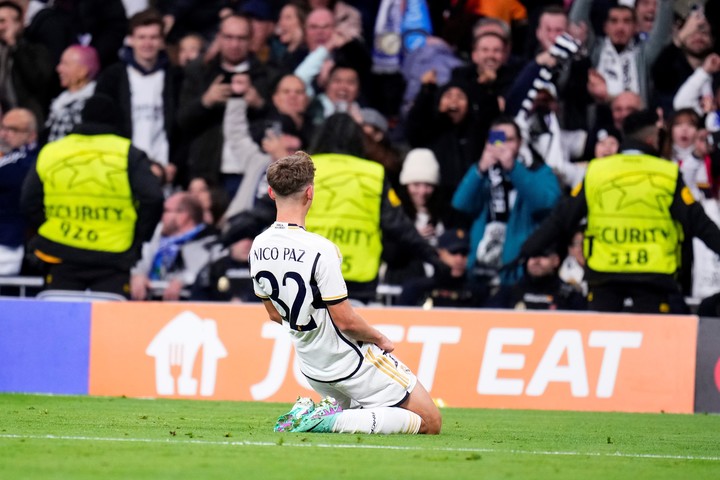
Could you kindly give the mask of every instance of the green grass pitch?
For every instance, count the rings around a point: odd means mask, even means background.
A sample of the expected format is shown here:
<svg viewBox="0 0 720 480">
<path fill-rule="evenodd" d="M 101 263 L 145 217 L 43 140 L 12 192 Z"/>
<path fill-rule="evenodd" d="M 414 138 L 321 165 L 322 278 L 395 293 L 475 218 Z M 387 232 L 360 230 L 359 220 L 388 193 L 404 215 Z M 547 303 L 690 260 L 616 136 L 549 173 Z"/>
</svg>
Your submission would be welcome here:
<svg viewBox="0 0 720 480">
<path fill-rule="evenodd" d="M 323 434 L 278 434 L 271 431 L 277 416 L 289 410 L 290 404 L 56 396 L 0 394 L 0 479 L 335 479 L 339 478 L 486 479 L 720 479 L 720 416 L 461 409 L 443 408 L 444 430 L 440 436 L 383 436 Z"/>
</svg>

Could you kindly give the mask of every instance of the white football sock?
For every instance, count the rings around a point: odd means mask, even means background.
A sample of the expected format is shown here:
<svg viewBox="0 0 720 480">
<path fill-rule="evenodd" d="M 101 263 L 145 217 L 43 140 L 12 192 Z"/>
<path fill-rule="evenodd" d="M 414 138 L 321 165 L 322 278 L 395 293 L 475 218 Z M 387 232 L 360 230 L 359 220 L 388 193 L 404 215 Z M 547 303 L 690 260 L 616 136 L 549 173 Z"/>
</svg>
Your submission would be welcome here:
<svg viewBox="0 0 720 480">
<path fill-rule="evenodd" d="M 387 434 L 401 433 L 410 434 L 417 434 L 421 424 L 421 417 L 415 413 L 405 409 L 397 407 L 377 407 L 377 408 L 345 410 L 337 414 L 337 418 L 332 427 L 332 431 L 336 433 L 354 433 Z"/>
</svg>

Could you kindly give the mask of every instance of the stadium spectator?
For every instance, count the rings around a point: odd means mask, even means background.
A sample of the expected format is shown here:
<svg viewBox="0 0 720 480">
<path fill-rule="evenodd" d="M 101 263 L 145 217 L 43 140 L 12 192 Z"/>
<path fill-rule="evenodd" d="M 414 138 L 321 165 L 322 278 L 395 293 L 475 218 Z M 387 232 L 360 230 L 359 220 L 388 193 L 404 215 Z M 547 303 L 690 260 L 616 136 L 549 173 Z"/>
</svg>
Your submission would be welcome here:
<svg viewBox="0 0 720 480">
<path fill-rule="evenodd" d="M 634 6 L 637 28 L 637 41 L 645 41 L 648 37 L 654 24 L 657 12 L 657 6 L 658 0 L 634 0 Z"/>
<path fill-rule="evenodd" d="M 238 241 L 229 246 L 226 253 L 222 255 L 200 271 L 192 287 L 190 297 L 191 301 L 217 301 L 242 303 L 259 302 L 258 298 L 254 292 L 252 279 L 250 275 L 249 254 L 253 239 L 247 238 Z"/>
<path fill-rule="evenodd" d="M 293 0 L 284 5 L 280 12 L 275 31 L 275 37 L 271 41 L 272 49 L 270 62 L 280 75 L 292 74 L 309 52 L 305 42 L 305 25 L 309 11 L 306 5 L 298 0 Z"/>
<path fill-rule="evenodd" d="M 317 406 L 308 398 L 298 400 L 289 413 L 280 417 L 275 427 L 276 431 L 304 431 L 345 433 L 439 433 L 442 421 L 439 411 L 425 389 L 410 370 L 391 355 L 394 344 L 356 313 L 350 303 L 338 256 L 337 246 L 323 238 L 305 231 L 308 211 L 323 187 L 323 182 L 315 182 L 313 160 L 306 154 L 299 152 L 274 162 L 268 172 L 269 193 L 277 205 L 276 223 L 254 240 L 250 254 L 251 270 L 256 295 L 261 299 L 271 319 L 291 331 L 301 368 L 312 388 L 325 397 Z M 287 258 L 283 261 L 271 260 L 262 252 L 276 249 L 293 252 L 294 261 Z M 391 360 L 378 370 L 376 359 L 381 357 Z M 304 253 L 310 260 L 302 262 L 298 257 Z M 298 290 L 308 293 L 297 297 Z M 291 312 L 286 305 L 294 305 Z"/>
<path fill-rule="evenodd" d="M 283 122 L 283 116 L 291 119 L 302 140 L 302 145 L 308 145 L 312 138 L 315 126 L 312 121 L 312 114 L 309 109 L 310 101 L 307 95 L 304 83 L 301 79 L 293 74 L 288 74 L 281 77 L 276 85 L 269 104 L 263 116 L 254 120 L 250 127 L 252 137 L 260 145 L 267 129 L 277 122 Z"/>
<path fill-rule="evenodd" d="M 99 58 L 94 48 L 77 45 L 72 45 L 65 50 L 56 69 L 61 85 L 64 89 L 51 103 L 42 143 L 58 140 L 68 134 L 74 127 L 82 122 L 81 113 L 87 99 L 94 94 L 96 85 L 95 79 L 100 69 Z"/>
<path fill-rule="evenodd" d="M 519 69 L 519 65 L 508 63 L 509 55 L 509 38 L 492 31 L 481 34 L 475 38 L 471 57 L 472 64 L 453 69 L 451 76 L 451 83 L 461 82 L 465 84 L 468 91 L 471 108 L 478 114 L 492 121 L 504 108 L 504 102 L 503 97 L 513 81 Z"/>
<path fill-rule="evenodd" d="M 461 229 L 450 228 L 437 238 L 437 250 L 440 260 L 449 268 L 435 272 L 428 277 L 407 278 L 402 284 L 402 291 L 397 300 L 398 305 L 431 307 L 478 308 L 483 305 L 488 295 L 488 286 L 468 277 L 467 272 L 467 259 L 469 251 L 469 244 L 467 232 Z"/>
<path fill-rule="evenodd" d="M 157 0 L 157 8 L 163 14 L 164 32 L 167 37 L 168 42 L 174 44 L 181 38 L 190 33 L 198 33 L 207 41 L 211 41 L 218 31 L 218 22 L 233 13 L 228 7 L 228 0 L 185 0 L 181 1 L 167 0 Z"/>
<path fill-rule="evenodd" d="M 399 175 L 403 160 L 400 152 L 390 139 L 389 133 L 389 122 L 380 112 L 372 108 L 361 108 L 359 118 L 355 117 L 361 126 L 364 132 L 366 155 L 368 159 L 378 162 L 385 168 L 386 177 L 393 188 L 399 187 Z"/>
<path fill-rule="evenodd" d="M 403 119 L 407 117 L 408 112 L 422 87 L 422 79 L 425 72 L 433 71 L 438 85 L 444 85 L 450 80 L 453 69 L 463 65 L 463 61 L 456 56 L 448 43 L 438 37 L 428 36 L 424 45 L 406 54 L 403 58 L 401 69 L 405 83 L 400 111 Z"/>
<path fill-rule="evenodd" d="M 236 193 L 232 198 L 224 217 L 229 218 L 245 210 L 252 209 L 258 198 L 267 195 L 267 186 L 265 182 L 265 172 L 271 162 L 298 150 L 302 145 L 299 131 L 296 127 L 294 122 L 289 116 L 280 116 L 275 125 L 265 130 L 261 143 L 262 148 L 255 143 L 250 135 L 247 116 L 247 105 L 242 95 L 229 99 L 226 106 L 224 124 L 224 155 L 244 163 L 242 168 L 244 173 L 242 181 Z M 241 79 L 247 75 L 237 75 L 233 78 L 232 87 L 234 92 L 241 92 L 247 88 L 247 82 Z"/>
<path fill-rule="evenodd" d="M 142 243 L 150 238 L 161 213 L 162 191 L 159 182 L 152 172 L 146 155 L 117 133 L 118 118 L 117 108 L 111 98 L 97 93 L 87 101 L 82 112 L 83 122 L 68 136 L 48 144 L 40 151 L 35 169 L 30 171 L 23 186 L 21 205 L 32 226 L 39 227 L 39 234 L 29 245 L 35 256 L 47 265 L 45 288 L 106 291 L 128 296 L 129 292 L 129 270 L 138 258 Z"/>
<path fill-rule="evenodd" d="M 347 2 L 340 0 L 309 0 L 310 8 L 314 10 L 323 8 L 332 11 L 334 18 L 334 22 L 337 28 L 347 33 L 350 38 L 355 38 L 362 39 L 362 20 L 360 11 Z"/>
<path fill-rule="evenodd" d="M 306 20 L 305 30 L 306 42 L 309 52 L 294 72 L 298 76 L 305 82 L 309 97 L 313 97 L 327 89 L 330 73 L 335 65 L 341 65 L 352 68 L 357 72 L 360 84 L 369 85 L 369 76 L 371 65 L 371 57 L 363 42 L 352 36 L 352 32 L 337 26 L 332 12 L 325 8 L 318 8 L 311 11 Z"/>
<path fill-rule="evenodd" d="M 167 281 L 162 294 L 162 300 L 177 300 L 181 298 L 183 288 L 188 288 L 193 285 L 200 270 L 208 264 L 213 253 L 210 244 L 216 240 L 216 230 L 203 223 L 203 209 L 197 198 L 186 192 L 178 192 L 165 200 L 162 219 L 151 240 L 143 245 L 141 258 L 132 269 L 130 292 L 133 300 L 146 300 L 152 295 L 151 281 Z"/>
<path fill-rule="evenodd" d="M 484 139 L 490 123 L 487 117 L 477 113 L 471 107 L 465 83 L 452 81 L 438 88 L 435 74 L 430 70 L 422 78 L 422 87 L 408 115 L 406 125 L 406 134 L 409 145 L 414 148 L 430 148 L 440 164 L 440 183 L 439 188 L 442 201 L 449 203 L 455 190 L 469 167 L 477 160 L 482 152 Z"/>
<path fill-rule="evenodd" d="M 347 112 L 356 115 L 360 114 L 360 106 L 358 102 L 360 94 L 360 78 L 356 69 L 348 65 L 336 64 L 329 73 L 325 92 L 315 96 L 309 107 L 313 115 L 313 122 L 316 126 L 335 113 L 343 113 Z"/>
<path fill-rule="evenodd" d="M 361 301 L 374 300 L 377 280 L 384 242 L 391 241 L 417 257 L 438 267 L 437 253 L 419 234 L 403 211 L 396 194 L 390 187 L 381 165 L 364 159 L 363 134 L 361 127 L 347 114 L 338 113 L 331 116 L 321 125 L 311 149 L 316 167 L 316 183 L 318 187 L 314 200 L 315 206 L 307 219 L 307 230 L 322 235 L 338 244 L 343 258 L 343 269 L 351 298 Z"/>
<path fill-rule="evenodd" d="M 590 22 L 590 11 L 594 0 L 575 0 L 569 14 L 571 23 L 584 26 L 587 38 L 580 38 L 587 46 L 592 65 L 598 76 L 597 82 L 603 82 L 606 93 L 606 102 L 624 91 L 630 91 L 639 95 L 646 105 L 650 99 L 650 70 L 665 46 L 672 40 L 672 0 L 660 0 L 653 28 L 645 41 L 637 44 L 634 39 L 637 32 L 637 20 L 632 8 L 616 4 L 609 8 L 604 25 L 604 36 L 596 36 L 588 26 Z"/>
<path fill-rule="evenodd" d="M 673 100 L 674 109 L 679 110 L 683 108 L 692 108 L 700 115 L 705 116 L 705 126 L 711 132 L 717 132 L 720 128 L 720 117 L 717 112 L 720 104 L 720 74 L 720 55 L 713 53 L 707 56 L 703 62 L 702 66 L 697 68 L 679 88 Z"/>
<path fill-rule="evenodd" d="M 218 226 L 222 217 L 226 210 L 229 203 L 225 190 L 202 177 L 197 177 L 190 180 L 187 191 L 198 200 L 203 210 L 203 223 L 209 226 Z"/>
<path fill-rule="evenodd" d="M 711 154 L 707 141 L 708 133 L 703 127 L 701 118 L 692 108 L 677 110 L 671 117 L 668 128 L 669 134 L 663 154 L 664 158 L 669 158 L 678 164 L 684 182 L 692 192 L 697 201 L 715 196 L 719 186 L 718 181 L 720 174 L 720 155 L 713 149 Z"/>
<path fill-rule="evenodd" d="M 47 50 L 43 45 L 31 42 L 26 39 L 23 32 L 23 12 L 19 5 L 12 1 L 0 1 L 0 110 L 5 111 L 18 107 L 30 109 L 40 124 L 44 122 L 53 87 L 53 71 L 54 65 Z"/>
<path fill-rule="evenodd" d="M 572 236 L 567 246 L 567 253 L 560 266 L 558 273 L 559 278 L 564 282 L 570 285 L 578 291 L 585 297 L 588 291 L 587 283 L 585 280 L 585 257 L 583 251 L 584 225 L 577 227 Z"/>
<path fill-rule="evenodd" d="M 646 110 L 629 115 L 624 122 L 624 138 L 620 154 L 590 162 L 584 182 L 576 187 L 567 201 L 562 202 L 522 246 L 522 257 L 528 258 L 536 255 L 559 238 L 566 238 L 583 217 L 587 216 L 584 250 L 587 256 L 586 278 L 589 286 L 588 301 L 590 310 L 618 312 L 622 310 L 626 298 L 632 298 L 632 311 L 642 313 L 685 312 L 685 307 L 676 303 L 681 291 L 676 276 L 681 266 L 680 244 L 684 238 L 698 237 L 716 253 L 720 253 L 720 229 L 710 220 L 684 184 L 677 165 L 657 157 L 659 147 L 657 117 L 656 113 Z"/>
<path fill-rule="evenodd" d="M 625 118 L 632 113 L 642 110 L 645 106 L 640 96 L 630 91 L 625 91 L 613 98 L 610 104 L 610 111 L 612 126 L 617 130 L 622 131 Z M 599 128 L 604 128 L 608 125 L 602 123 L 602 119 L 598 119 Z"/>
<path fill-rule="evenodd" d="M 148 157 L 164 166 L 168 183 L 173 182 L 177 168 L 170 160 L 177 161 L 173 157 L 173 140 L 176 133 L 175 120 L 179 90 L 180 73 L 170 63 L 164 48 L 163 24 L 161 16 L 154 10 L 145 10 L 134 15 L 129 21 L 128 44 L 121 52 L 121 60 L 108 68 L 98 78 L 96 91 L 116 99 L 119 108 L 122 134 L 132 139 L 133 144 L 147 153 Z"/>
<path fill-rule="evenodd" d="M 652 68 L 652 79 L 657 101 L 667 115 L 673 108 L 672 101 L 681 85 L 698 69 L 704 65 L 704 61 L 712 51 L 714 42 L 709 23 L 700 10 L 695 10 L 685 19 L 682 26 L 674 37 L 674 41 L 665 47 Z"/>
<path fill-rule="evenodd" d="M 101 70 L 116 62 L 118 58 L 118 52 L 123 45 L 123 41 L 127 32 L 127 16 L 121 0 L 54 0 L 36 14 L 26 29 L 27 40 L 44 45 L 50 53 L 50 61 L 53 66 L 58 64 L 64 50 L 71 45 L 80 44 L 93 47 L 97 52 L 100 60 Z"/>
<path fill-rule="evenodd" d="M 556 245 L 551 245 L 543 251 L 532 257 L 528 258 L 525 264 L 525 273 L 522 278 L 517 284 L 501 286 L 487 301 L 485 308 L 500 308 L 520 310 L 586 310 L 587 303 L 582 293 L 569 284 L 564 282 L 559 275 L 559 269 L 562 259 Z"/>
<path fill-rule="evenodd" d="M 201 57 L 204 53 L 206 49 L 206 40 L 201 36 L 194 33 L 189 33 L 180 39 L 178 43 L 178 50 L 177 65 L 183 68 L 187 66 L 191 62 Z"/>
<path fill-rule="evenodd" d="M 584 175 L 584 165 L 575 163 L 574 160 L 581 158 L 586 144 L 587 134 L 584 130 L 569 130 L 560 124 L 560 108 L 558 96 L 559 87 L 554 82 L 553 70 L 569 64 L 569 54 L 578 47 L 571 38 L 561 35 L 555 38 L 560 42 L 564 41 L 566 56 L 554 55 L 549 52 L 542 52 L 521 71 L 507 96 L 506 113 L 511 114 L 520 128 L 524 141 L 533 155 L 543 160 L 558 176 L 564 186 L 573 187 Z M 552 48 L 561 49 L 553 44 Z"/>
<path fill-rule="evenodd" d="M 202 176 L 221 183 L 232 198 L 242 179 L 242 172 L 223 172 L 223 143 L 222 128 L 225 106 L 231 95 L 230 81 L 235 73 L 248 73 L 251 83 L 244 97 L 252 114 L 265 105 L 268 83 L 267 70 L 257 60 L 249 50 L 249 42 L 251 33 L 249 20 L 245 17 L 233 14 L 222 20 L 218 36 L 219 54 L 207 63 L 197 60 L 187 66 L 181 93 L 178 114 L 178 122 L 181 130 L 190 143 L 188 158 L 188 173 L 190 177 Z"/>
<path fill-rule="evenodd" d="M 338 245 L 343 258 L 343 268 L 351 298 L 366 302 L 374 298 L 383 246 L 383 242 L 393 242 L 419 258 L 437 265 L 438 259 L 434 249 L 420 235 L 405 214 L 395 193 L 390 189 L 381 165 L 364 159 L 363 134 L 361 127 L 347 114 L 338 113 L 331 116 L 321 125 L 311 149 L 317 170 L 315 180 L 318 187 L 314 201 L 315 207 L 307 219 L 308 230 L 327 237 Z"/>
<path fill-rule="evenodd" d="M 276 18 L 271 3 L 264 0 L 246 0 L 239 6 L 239 13 L 249 18 L 251 23 L 251 32 L 252 32 L 249 49 L 262 64 L 268 63 L 270 56 L 270 47 L 269 40 L 274 31 Z"/>
<path fill-rule="evenodd" d="M 560 6 L 556 5 L 552 5 L 544 8 L 540 13 L 536 30 L 535 31 L 535 38 L 537 42 L 537 49 L 529 56 L 533 57 L 538 53 L 545 51 L 549 51 L 551 47 L 555 44 L 556 38 L 566 32 L 568 27 L 568 17 L 566 11 Z"/>
<path fill-rule="evenodd" d="M 20 208 L 20 201 L 23 182 L 36 160 L 38 152 L 36 119 L 30 110 L 19 108 L 15 108 L 5 113 L 0 124 L 0 149 L 2 153 L 0 157 L 0 275 L 17 275 L 21 271 L 24 255 L 24 246 L 26 239 L 27 221 Z"/>
<path fill-rule="evenodd" d="M 597 158 L 604 157 L 618 153 L 622 136 L 620 132 L 613 127 L 601 128 L 595 132 L 590 132 L 583 156 L 583 161 L 588 161 Z"/>
<path fill-rule="evenodd" d="M 332 49 L 340 45 L 346 40 L 341 32 L 334 36 L 335 29 L 334 16 L 328 8 L 317 8 L 310 11 L 305 20 L 305 41 L 308 52 L 293 72 L 305 82 L 309 97 L 314 97 L 316 90 L 313 83 L 321 72 L 325 63 L 330 57 Z M 323 76 L 317 81 L 321 91 L 324 87 L 327 79 Z"/>
<path fill-rule="evenodd" d="M 469 168 L 453 196 L 452 206 L 473 218 L 470 234 L 470 252 L 468 256 L 468 275 L 493 283 L 498 276 L 502 285 L 516 284 L 522 274 L 522 268 L 512 268 L 520 253 L 521 246 L 559 199 L 561 192 L 557 179 L 550 168 L 542 162 L 521 155 L 522 138 L 518 127 L 511 118 L 501 117 L 493 121 L 491 134 L 498 138 L 489 139 L 478 162 Z"/>
<path fill-rule="evenodd" d="M 409 150 L 403 162 L 399 180 L 401 187 L 397 190 L 398 196 L 402 202 L 403 209 L 414 225 L 419 234 L 433 246 L 437 246 L 437 237 L 442 234 L 445 228 L 442 222 L 443 215 L 447 214 L 447 208 L 440 203 L 439 196 L 435 189 L 439 185 L 440 177 L 440 167 L 432 150 L 421 148 Z M 402 248 L 392 248 L 395 244 L 386 242 L 383 257 L 386 268 L 383 278 L 384 283 L 399 285 L 411 278 L 419 277 L 423 278 L 432 276 L 432 267 L 426 265 L 419 259 Z"/>
</svg>

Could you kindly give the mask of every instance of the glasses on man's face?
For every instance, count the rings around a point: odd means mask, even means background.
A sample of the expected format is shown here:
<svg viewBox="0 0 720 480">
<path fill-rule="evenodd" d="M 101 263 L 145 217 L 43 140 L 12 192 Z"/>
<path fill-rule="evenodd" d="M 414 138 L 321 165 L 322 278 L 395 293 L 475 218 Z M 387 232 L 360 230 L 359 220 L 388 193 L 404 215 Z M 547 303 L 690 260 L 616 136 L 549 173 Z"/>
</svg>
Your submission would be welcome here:
<svg viewBox="0 0 720 480">
<path fill-rule="evenodd" d="M 238 35 L 220 34 L 221 38 L 226 41 L 239 41 L 237 42 L 249 41 L 251 37 L 248 35 L 240 36 L 242 35 Z"/>
<path fill-rule="evenodd" d="M 0 131 L 5 131 L 16 134 L 19 133 L 27 133 L 28 130 L 26 128 L 22 128 L 17 126 L 4 125 L 0 125 Z"/>
</svg>

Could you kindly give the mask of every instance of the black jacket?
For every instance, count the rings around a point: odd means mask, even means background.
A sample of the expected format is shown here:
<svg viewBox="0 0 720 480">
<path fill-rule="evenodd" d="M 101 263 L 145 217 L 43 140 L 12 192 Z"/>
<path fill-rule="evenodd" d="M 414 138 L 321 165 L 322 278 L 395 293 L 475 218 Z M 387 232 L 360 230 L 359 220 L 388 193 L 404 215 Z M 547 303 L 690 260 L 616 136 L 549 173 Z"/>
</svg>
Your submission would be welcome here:
<svg viewBox="0 0 720 480">
<path fill-rule="evenodd" d="M 587 302 L 581 293 L 570 285 L 564 282 L 555 274 L 543 277 L 532 277 L 526 274 L 521 279 L 518 284 L 510 286 L 504 285 L 490 298 L 484 306 L 486 308 L 495 308 L 527 310 L 572 310 L 581 311 L 587 309 Z"/>
<path fill-rule="evenodd" d="M 190 63 L 185 70 L 185 76 L 181 90 L 177 118 L 182 138 L 190 143 L 187 162 L 189 177 L 202 176 L 215 181 L 219 180 L 223 141 L 222 127 L 225 109 L 225 105 L 216 105 L 208 108 L 203 105 L 201 100 L 204 93 L 218 76 L 225 76 L 226 72 L 221 67 L 219 57 L 206 64 L 200 60 Z M 250 65 L 249 74 L 254 87 L 263 98 L 268 99 L 269 79 L 266 69 L 251 55 L 248 59 Z M 249 120 L 253 120 L 254 111 L 249 109 L 248 114 Z"/>
<path fill-rule="evenodd" d="M 137 218 L 133 245 L 125 252 L 115 253 L 85 250 L 67 246 L 47 239 L 39 235 L 30 242 L 29 248 L 70 262 L 96 266 L 110 266 L 129 270 L 139 258 L 142 243 L 150 239 L 162 215 L 163 203 L 163 195 L 159 180 L 151 171 L 147 156 L 140 150 L 131 146 L 128 155 L 128 174 L 130 186 L 136 204 Z M 44 187 L 34 167 L 28 174 L 23 185 L 21 200 L 21 208 L 32 226 L 39 227 L 46 220 L 44 208 Z M 112 133 L 116 133 L 110 126 L 81 124 L 72 131 L 86 136 Z"/>
<path fill-rule="evenodd" d="M 588 213 L 584 185 L 579 189 L 575 189 L 572 195 L 561 200 L 551 214 L 526 241 L 521 249 L 521 258 L 528 258 L 542 253 L 545 248 L 557 241 L 565 241 L 571 237 L 573 230 Z M 686 188 L 681 175 L 678 175 L 673 200 L 668 210 L 672 218 L 679 222 L 683 229 L 686 238 L 698 237 L 712 250 L 720 254 L 720 230 L 706 214 L 701 205 L 695 202 L 688 204 L 682 199 L 682 190 Z M 611 273 L 594 271 L 586 267 L 586 278 L 589 285 L 599 285 L 614 281 L 633 282 L 651 284 L 668 291 L 677 292 L 679 287 L 676 276 L 656 273 Z M 621 145 L 621 152 L 630 149 L 639 150 L 651 155 L 656 154 L 650 148 L 642 144 L 628 140 Z M 601 158 L 592 161 L 603 161 Z"/>
<path fill-rule="evenodd" d="M 48 51 L 43 45 L 20 38 L 15 46 L 8 50 L 8 62 L 11 66 L 11 75 L 7 78 L 12 84 L 17 102 L 13 104 L 8 103 L 9 99 L 0 97 L 2 110 L 6 111 L 15 107 L 27 108 L 35 114 L 39 126 L 44 123 L 51 97 L 57 88 L 57 83 L 53 64 Z M 2 49 L 9 48 L 3 45 Z"/>
<path fill-rule="evenodd" d="M 105 69 L 98 79 L 95 94 L 103 93 L 114 99 L 118 109 L 120 120 L 120 134 L 131 139 L 133 134 L 131 94 L 126 62 L 118 62 Z M 176 116 L 177 106 L 182 77 L 181 73 L 176 67 L 168 66 L 164 68 L 165 74 L 163 92 L 163 106 L 164 126 L 168 139 L 170 150 L 169 156 L 170 160 L 176 163 L 174 147 L 174 140 L 177 134 Z"/>
</svg>

